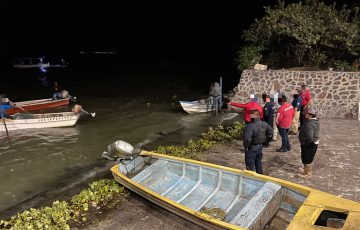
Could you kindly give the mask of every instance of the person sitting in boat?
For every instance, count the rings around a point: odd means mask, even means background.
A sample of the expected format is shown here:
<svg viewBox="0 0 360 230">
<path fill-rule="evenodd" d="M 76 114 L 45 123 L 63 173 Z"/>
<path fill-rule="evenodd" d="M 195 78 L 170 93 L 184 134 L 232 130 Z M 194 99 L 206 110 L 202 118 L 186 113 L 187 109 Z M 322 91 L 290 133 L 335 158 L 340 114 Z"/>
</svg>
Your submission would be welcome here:
<svg viewBox="0 0 360 230">
<path fill-rule="evenodd" d="M 212 82 L 210 87 L 209 94 L 211 97 L 212 102 L 215 110 L 215 114 L 219 114 L 217 113 L 221 112 L 221 90 L 220 86 L 218 82 Z"/>
<path fill-rule="evenodd" d="M 5 111 L 13 107 L 14 105 L 5 94 L 1 94 L 0 97 L 0 116 L 1 118 L 9 116 L 8 115 Z"/>
<path fill-rule="evenodd" d="M 58 84 L 59 83 L 55 81 L 53 87 L 53 96 L 52 98 L 53 100 L 58 99 L 62 99 L 61 93 L 62 89 L 61 88 Z"/>
</svg>

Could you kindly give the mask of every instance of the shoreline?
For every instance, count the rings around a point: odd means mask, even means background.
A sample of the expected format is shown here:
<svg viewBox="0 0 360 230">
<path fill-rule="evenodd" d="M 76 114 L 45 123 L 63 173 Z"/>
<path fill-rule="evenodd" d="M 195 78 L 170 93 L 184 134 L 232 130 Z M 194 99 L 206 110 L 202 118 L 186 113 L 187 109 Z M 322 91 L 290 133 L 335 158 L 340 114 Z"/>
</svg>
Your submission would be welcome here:
<svg viewBox="0 0 360 230">
<path fill-rule="evenodd" d="M 99 153 L 99 162 L 89 165 L 84 168 L 80 169 L 78 173 L 75 172 L 76 178 L 68 180 L 67 178 L 52 186 L 50 190 L 46 190 L 32 196 L 14 205 L 1 210 L 0 213 L 0 220 L 5 220 L 19 213 L 32 208 L 38 208 L 47 206 L 51 206 L 52 202 L 56 200 L 70 200 L 72 196 L 78 194 L 83 189 L 88 187 L 89 183 L 102 179 L 113 179 L 110 169 L 115 163 L 115 162 L 101 158 L 101 153 Z M 160 145 L 166 143 L 170 143 L 174 141 L 174 136 L 176 137 L 177 133 L 181 131 L 184 128 L 179 128 L 174 130 L 165 132 L 160 131 L 162 135 L 143 146 L 143 150 L 151 151 L 155 149 Z M 237 120 L 241 120 L 241 116 L 230 114 L 227 111 L 223 113 L 226 115 L 224 119 L 219 122 L 219 124 L 229 124 Z M 175 145 L 185 144 L 189 140 L 185 139 L 180 140 L 176 139 Z M 197 136 L 200 137 L 202 133 L 198 133 Z"/>
</svg>

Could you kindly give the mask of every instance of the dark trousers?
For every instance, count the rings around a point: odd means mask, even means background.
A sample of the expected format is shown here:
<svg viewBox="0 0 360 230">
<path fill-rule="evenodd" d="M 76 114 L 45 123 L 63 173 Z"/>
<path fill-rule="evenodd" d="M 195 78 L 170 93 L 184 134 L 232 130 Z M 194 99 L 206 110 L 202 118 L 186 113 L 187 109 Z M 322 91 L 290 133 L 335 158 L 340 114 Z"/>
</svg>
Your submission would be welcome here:
<svg viewBox="0 0 360 230">
<path fill-rule="evenodd" d="M 262 163 L 262 154 L 263 156 L 262 149 L 263 149 L 262 145 L 251 145 L 247 150 L 245 153 L 245 157 L 246 169 L 248 170 L 255 171 L 259 174 L 263 174 Z"/>
<path fill-rule="evenodd" d="M 314 143 L 309 144 L 311 145 L 301 145 L 301 159 L 303 164 L 311 164 L 313 162 L 315 154 L 316 154 L 317 149 L 318 145 Z"/>
<path fill-rule="evenodd" d="M 299 121 L 300 119 L 300 124 L 299 128 L 301 128 L 304 123 L 305 120 L 304 107 L 305 106 L 301 106 L 300 110 L 300 114 Z"/>
<path fill-rule="evenodd" d="M 278 130 L 282 140 L 282 144 L 281 149 L 283 149 L 290 150 L 291 148 L 288 136 L 289 130 L 289 128 L 285 129 L 284 128 L 278 127 Z"/>
</svg>

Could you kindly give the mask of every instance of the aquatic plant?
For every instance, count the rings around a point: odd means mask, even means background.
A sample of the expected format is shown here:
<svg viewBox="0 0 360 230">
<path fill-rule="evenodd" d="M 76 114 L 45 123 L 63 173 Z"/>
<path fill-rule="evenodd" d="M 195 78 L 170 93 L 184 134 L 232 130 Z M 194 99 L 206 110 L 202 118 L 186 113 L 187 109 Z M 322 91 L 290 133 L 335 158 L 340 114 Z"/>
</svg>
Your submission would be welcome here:
<svg viewBox="0 0 360 230">
<path fill-rule="evenodd" d="M 0 220 L 0 229 L 11 229 L 15 230 L 32 229 L 44 229 L 63 230 L 70 229 L 69 220 L 74 220 L 75 222 L 82 221 L 87 221 L 86 217 L 90 207 L 97 209 L 104 208 L 111 208 L 125 201 L 128 193 L 115 180 L 107 179 L 103 179 L 96 181 L 89 184 L 89 188 L 84 189 L 78 194 L 72 197 L 69 203 L 65 201 L 54 201 L 51 207 L 45 207 L 37 209 L 33 208 L 17 214 L 12 217 L 8 220 Z"/>
<path fill-rule="evenodd" d="M 67 222 L 71 219 L 71 211 L 68 203 L 64 201 L 60 202 L 61 201 L 56 201 L 52 203 L 52 207 L 46 207 L 38 209 L 32 208 L 21 213 L 19 213 L 12 217 L 8 221 L 0 220 L 0 229 L 11 229 L 15 230 L 32 229 L 45 229 L 64 230 L 71 229 Z"/>
<path fill-rule="evenodd" d="M 192 140 L 188 141 L 186 145 L 178 146 L 171 145 L 169 146 L 158 146 L 155 152 L 174 156 L 178 157 L 189 158 L 196 158 L 195 153 L 201 152 L 209 149 L 217 143 L 219 142 L 230 141 L 235 139 L 240 138 L 244 130 L 244 123 L 236 122 L 230 126 L 226 127 L 219 125 L 214 128 L 211 126 L 207 132 L 202 134 L 202 138 L 198 140 Z"/>
</svg>

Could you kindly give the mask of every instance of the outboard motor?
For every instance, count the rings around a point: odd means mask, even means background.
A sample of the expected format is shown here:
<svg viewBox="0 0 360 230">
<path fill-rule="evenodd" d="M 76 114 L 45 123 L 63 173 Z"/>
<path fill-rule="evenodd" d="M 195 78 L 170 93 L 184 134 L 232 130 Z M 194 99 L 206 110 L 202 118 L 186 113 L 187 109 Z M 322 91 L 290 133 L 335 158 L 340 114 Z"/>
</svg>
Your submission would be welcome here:
<svg viewBox="0 0 360 230">
<path fill-rule="evenodd" d="M 69 92 L 65 90 L 62 90 L 61 93 L 61 97 L 65 99 L 66 98 L 70 97 Z"/>
<path fill-rule="evenodd" d="M 76 113 L 74 114 L 79 114 L 82 110 L 82 106 L 77 104 L 75 104 L 72 109 L 72 112 Z"/>
<path fill-rule="evenodd" d="M 64 90 L 62 90 L 60 94 L 61 94 L 61 98 L 66 99 L 64 98 L 69 98 L 74 102 L 76 102 L 76 97 L 72 97 L 69 93 L 68 91 Z"/>
<path fill-rule="evenodd" d="M 127 160 L 131 160 L 135 158 L 140 154 L 141 150 L 140 148 L 135 148 L 130 144 L 126 142 L 121 140 L 118 140 L 108 145 L 107 150 L 102 153 L 102 157 L 107 159 L 110 160 L 114 161 L 118 159 L 121 161 Z"/>
</svg>

